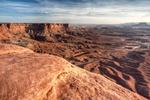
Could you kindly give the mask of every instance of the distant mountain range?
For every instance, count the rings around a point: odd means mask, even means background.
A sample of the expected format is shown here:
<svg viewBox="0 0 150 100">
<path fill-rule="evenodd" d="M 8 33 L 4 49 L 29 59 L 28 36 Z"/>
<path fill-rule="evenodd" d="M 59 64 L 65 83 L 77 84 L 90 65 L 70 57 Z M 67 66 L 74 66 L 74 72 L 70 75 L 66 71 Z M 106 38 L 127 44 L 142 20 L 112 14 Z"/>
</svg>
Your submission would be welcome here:
<svg viewBox="0 0 150 100">
<path fill-rule="evenodd" d="M 138 23 L 130 23 L 122 24 L 121 26 L 125 27 L 138 28 L 142 28 L 147 29 L 148 28 L 149 30 L 150 26 L 150 23 L 142 22 Z"/>
</svg>

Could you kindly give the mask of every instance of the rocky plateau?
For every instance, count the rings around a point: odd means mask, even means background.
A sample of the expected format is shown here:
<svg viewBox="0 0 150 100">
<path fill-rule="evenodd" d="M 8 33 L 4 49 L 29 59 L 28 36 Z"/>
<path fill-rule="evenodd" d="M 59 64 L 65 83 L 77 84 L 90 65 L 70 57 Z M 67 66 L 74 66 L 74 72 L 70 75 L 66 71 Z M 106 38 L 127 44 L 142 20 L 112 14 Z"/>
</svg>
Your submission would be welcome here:
<svg viewBox="0 0 150 100">
<path fill-rule="evenodd" d="M 142 26 L 140 24 L 132 25 L 85 25 L 57 24 L 41 23 L 2 23 L 0 26 L 0 35 L 1 51 L 0 49 L 1 57 L 1 71 L 9 74 L 1 75 L 1 79 L 5 81 L 2 84 L 1 95 L 5 100 L 9 99 L 14 100 L 19 98 L 21 100 L 25 98 L 30 100 L 31 98 L 38 99 L 48 99 L 53 98 L 53 100 L 69 100 L 75 98 L 75 100 L 91 100 L 116 99 L 133 100 L 133 98 L 141 100 L 146 99 L 150 99 L 150 62 L 149 64 L 150 56 L 150 25 Z M 64 74 L 60 75 L 60 78 L 56 78 L 59 74 L 65 72 Z M 21 91 L 21 86 L 25 86 L 22 92 Z M 28 77 L 31 77 L 31 79 L 25 79 Z M 15 45 L 17 45 L 24 47 L 22 48 Z M 10 73 L 14 73 L 11 77 Z M 73 87 L 69 85 L 73 83 Z M 63 94 L 64 90 L 67 93 Z M 7 46 L 1 46 L 5 44 Z M 27 77 L 24 73 L 27 73 Z M 103 87 L 103 81 L 105 85 Z M 128 93 L 131 94 L 129 97 Z M 77 66 L 81 68 L 77 68 Z M 36 91 L 40 91 L 39 93 Z M 68 67 L 73 66 L 75 67 Z M 46 85 L 39 85 L 44 84 Z"/>
</svg>

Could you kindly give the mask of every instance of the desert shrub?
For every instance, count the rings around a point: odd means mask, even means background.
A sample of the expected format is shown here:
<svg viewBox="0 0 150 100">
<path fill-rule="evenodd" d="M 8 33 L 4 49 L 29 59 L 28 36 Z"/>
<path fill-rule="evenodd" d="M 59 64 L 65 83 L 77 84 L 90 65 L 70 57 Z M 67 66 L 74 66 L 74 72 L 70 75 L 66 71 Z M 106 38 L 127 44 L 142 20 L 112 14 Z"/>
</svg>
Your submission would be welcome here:
<svg viewBox="0 0 150 100">
<path fill-rule="evenodd" d="M 14 34 L 17 35 L 21 34 L 21 32 L 17 32 L 17 33 Z"/>
<path fill-rule="evenodd" d="M 27 47 L 27 43 L 28 44 L 26 41 L 19 39 L 18 40 L 14 40 L 10 42 L 13 44 L 18 45 L 23 47 Z"/>
</svg>

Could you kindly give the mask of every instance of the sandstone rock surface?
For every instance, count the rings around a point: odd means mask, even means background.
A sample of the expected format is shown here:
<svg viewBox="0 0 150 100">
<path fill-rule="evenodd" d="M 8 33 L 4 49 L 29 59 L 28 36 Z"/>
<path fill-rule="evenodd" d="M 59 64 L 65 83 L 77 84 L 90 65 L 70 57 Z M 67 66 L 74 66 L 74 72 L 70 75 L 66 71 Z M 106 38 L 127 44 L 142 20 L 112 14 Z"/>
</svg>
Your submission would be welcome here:
<svg viewBox="0 0 150 100">
<path fill-rule="evenodd" d="M 5 39 L 14 37 L 16 35 L 21 35 L 26 34 L 24 33 L 33 34 L 45 34 L 49 35 L 54 34 L 65 32 L 66 32 L 69 26 L 68 24 L 64 24 L 50 23 L 1 23 L 0 26 L 0 39 Z M 20 36 L 22 37 L 24 36 Z"/>
<path fill-rule="evenodd" d="M 51 55 L 43 54 L 39 54 L 35 53 L 30 50 L 21 47 L 5 44 L 0 44 L 0 99 L 3 100 L 145 100 L 145 98 L 122 87 L 100 75 L 92 73 L 89 72 L 79 68 L 74 65 L 71 64 L 62 58 Z"/>
</svg>

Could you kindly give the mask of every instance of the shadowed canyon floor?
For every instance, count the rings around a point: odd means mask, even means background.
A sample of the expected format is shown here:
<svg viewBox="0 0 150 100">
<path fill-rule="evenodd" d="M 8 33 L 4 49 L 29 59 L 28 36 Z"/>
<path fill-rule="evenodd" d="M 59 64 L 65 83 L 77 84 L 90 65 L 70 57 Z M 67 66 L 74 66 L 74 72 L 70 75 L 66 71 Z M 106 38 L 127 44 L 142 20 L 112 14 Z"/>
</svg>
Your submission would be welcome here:
<svg viewBox="0 0 150 100">
<path fill-rule="evenodd" d="M 92 72 L 97 73 L 102 75 L 108 79 L 115 82 L 128 89 L 145 97 L 149 99 L 150 97 L 150 62 L 149 64 L 150 56 L 150 30 L 148 29 L 137 27 L 139 28 L 120 26 L 107 26 L 95 25 L 97 26 L 91 25 L 92 26 L 84 25 L 73 25 L 49 24 L 36 25 L 36 24 L 32 25 L 20 24 L 10 25 L 2 24 L 0 27 L 0 41 L 3 43 L 19 45 L 30 49 L 37 53 L 41 53 L 52 54 L 64 58 L 73 64 L 80 67 Z M 21 26 L 26 28 L 20 29 Z M 36 29 L 41 29 L 37 31 Z"/>
<path fill-rule="evenodd" d="M 120 100 L 146 100 L 145 98 L 120 86 L 104 77 L 100 75 L 89 72 L 73 65 L 62 58 L 51 55 L 45 54 L 38 54 L 28 49 L 13 45 L 4 44 L 0 44 L 0 99 L 3 100 L 113 100 L 111 99 Z"/>
</svg>

